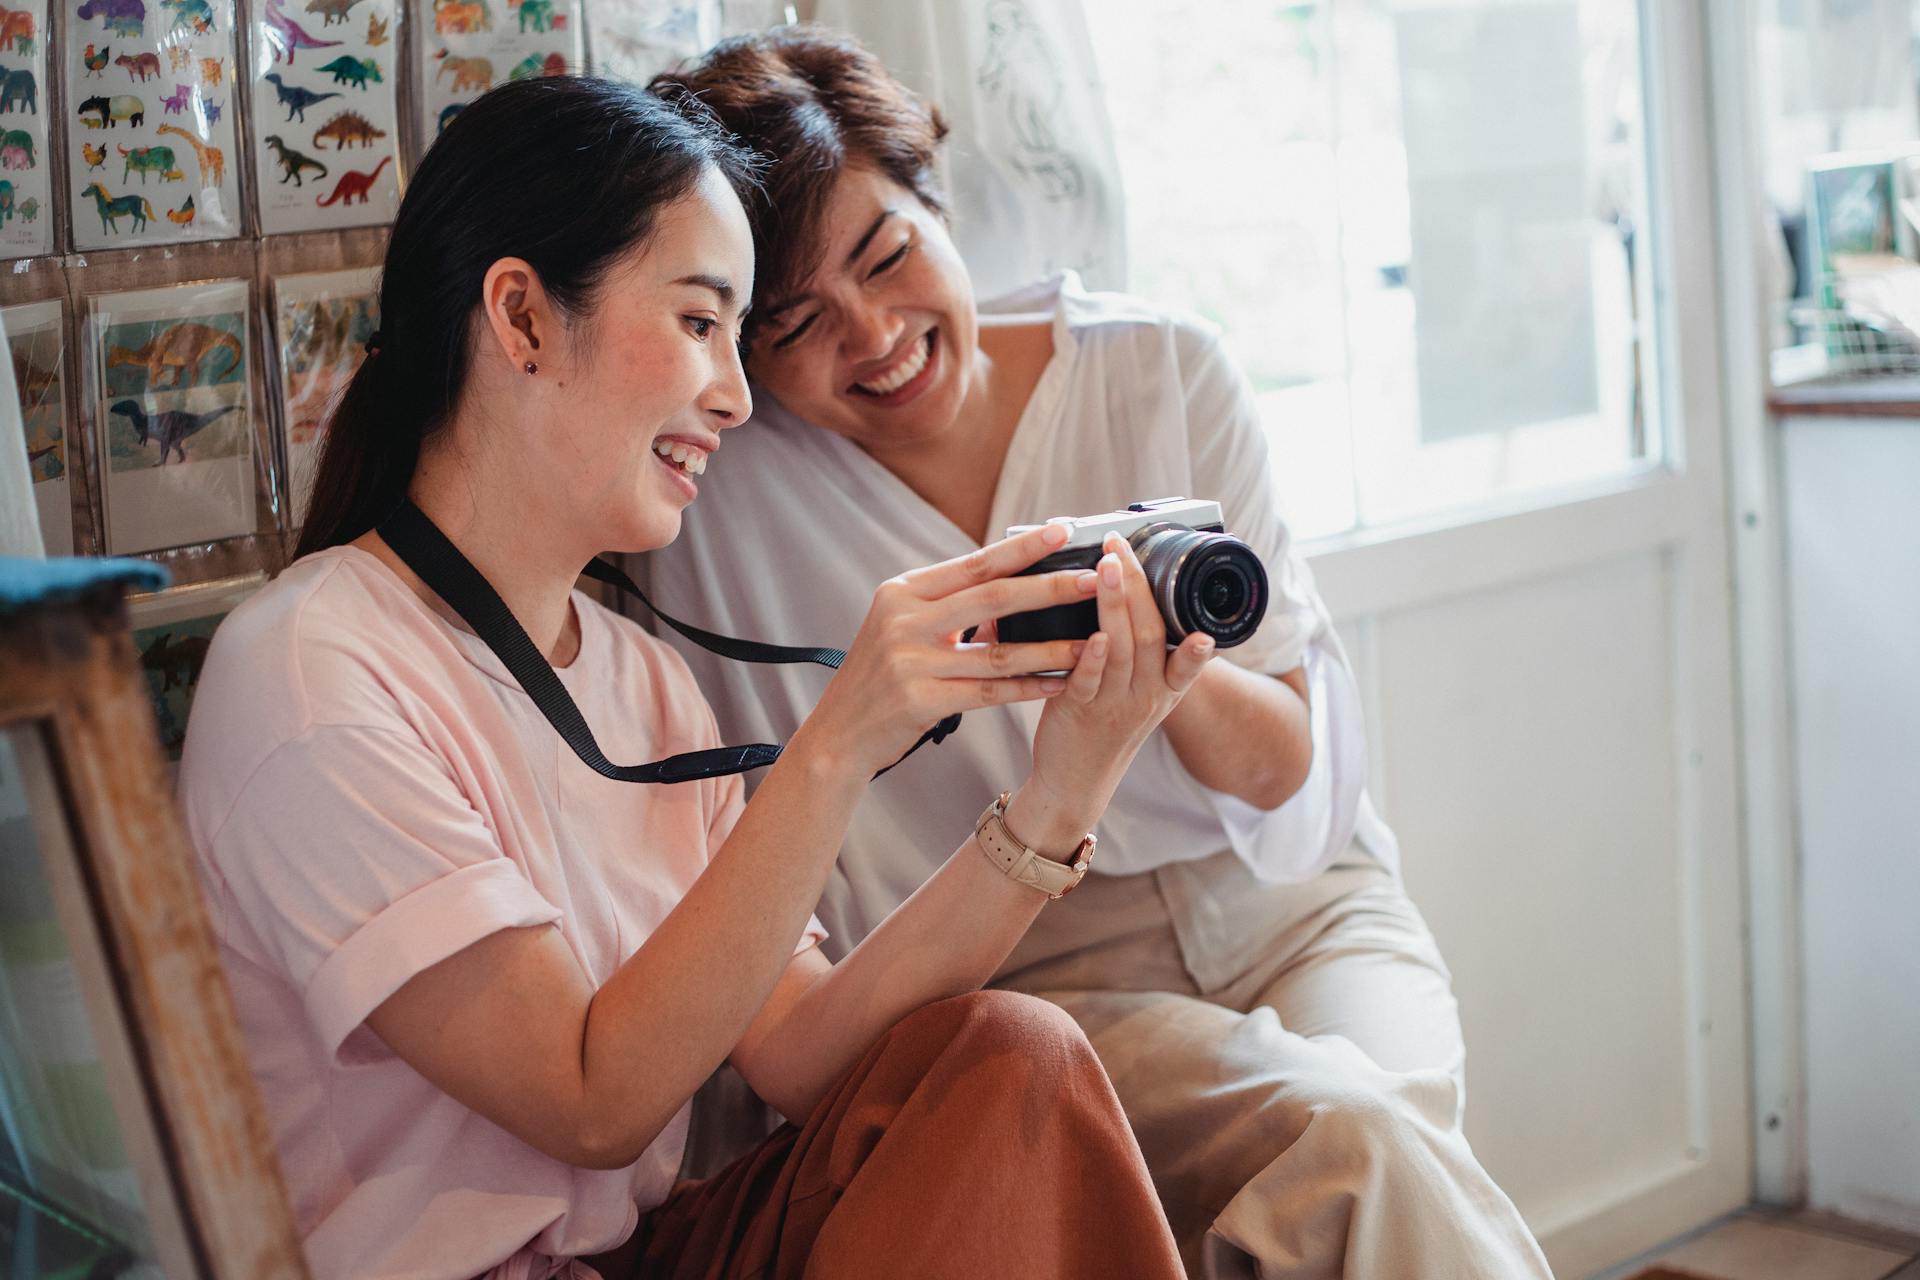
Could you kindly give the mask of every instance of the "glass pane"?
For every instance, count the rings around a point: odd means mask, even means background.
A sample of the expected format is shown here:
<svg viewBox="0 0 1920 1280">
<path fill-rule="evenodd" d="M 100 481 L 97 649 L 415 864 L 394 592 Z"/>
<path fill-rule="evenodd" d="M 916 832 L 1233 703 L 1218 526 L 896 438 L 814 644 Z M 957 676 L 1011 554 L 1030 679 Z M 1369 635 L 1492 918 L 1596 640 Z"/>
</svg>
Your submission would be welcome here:
<svg viewBox="0 0 1920 1280">
<path fill-rule="evenodd" d="M 1920 188 L 1920 98 L 1916 93 L 1916 72 L 1920 70 L 1920 4 L 1910 0 L 1858 0 L 1846 4 L 1767 0 L 1756 10 L 1753 100 L 1758 111 L 1766 207 L 1778 232 L 1767 237 L 1772 254 L 1760 283 L 1770 307 L 1775 381 L 1790 382 L 1826 374 L 1912 373 L 1920 370 L 1920 214 L 1914 203 Z"/>
<path fill-rule="evenodd" d="M 83 972 L 60 920 L 47 859 L 72 857 L 62 814 L 42 800 L 53 796 L 40 739 L 20 728 L 0 731 L 0 978 L 0 1274 L 24 1277 L 160 1277 L 138 1176 L 131 1164 L 109 1086 L 111 1071 L 98 1048 L 83 987 Z"/>
<path fill-rule="evenodd" d="M 1088 8 L 1127 185 L 1132 290 L 1221 322 L 1268 408 L 1277 479 L 1297 531 L 1309 537 L 1620 472 L 1650 455 L 1636 267 L 1645 186 L 1638 20 L 1633 0 L 1461 0 L 1443 5 L 1381 0 L 1225 5 L 1199 0 L 1108 0 Z"/>
</svg>

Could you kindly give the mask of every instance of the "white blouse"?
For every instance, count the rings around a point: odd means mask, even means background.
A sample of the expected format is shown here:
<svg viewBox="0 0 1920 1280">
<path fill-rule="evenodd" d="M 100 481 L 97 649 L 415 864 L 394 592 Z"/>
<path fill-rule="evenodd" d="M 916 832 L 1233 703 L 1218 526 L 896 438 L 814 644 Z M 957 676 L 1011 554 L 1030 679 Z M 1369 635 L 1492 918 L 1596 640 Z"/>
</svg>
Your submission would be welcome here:
<svg viewBox="0 0 1920 1280">
<path fill-rule="evenodd" d="M 1231 849 L 1262 879 L 1304 881 L 1324 870 L 1353 843 L 1397 870 L 1398 848 L 1364 796 L 1367 755 L 1359 696 L 1345 653 L 1277 508 L 1267 445 L 1250 388 L 1210 327 L 1125 295 L 1085 293 L 1069 272 L 984 308 L 986 315 L 1052 313 L 1054 351 L 1015 430 L 993 501 L 989 529 L 1115 510 L 1135 501 L 1176 495 L 1219 501 L 1228 531 L 1249 543 L 1267 567 L 1271 589 L 1268 614 L 1253 638 L 1219 656 L 1251 670 L 1277 675 L 1306 666 L 1314 757 L 1302 790 L 1275 811 L 1263 810 L 1197 783 L 1159 732 L 1142 748 L 1099 825 L 1095 874 L 1133 874 Z M 725 435 L 674 545 L 634 558 L 636 576 L 663 610 L 710 631 L 776 643 L 845 646 L 854 635 L 880 582 L 905 570 L 966 554 L 978 545 L 879 463 L 844 438 L 799 420 L 757 388 L 754 420 Z M 841 950 L 856 942 L 931 874 L 968 833 L 985 803 L 1026 778 L 1038 705 L 968 711 L 959 730 L 874 783 L 858 810 L 818 913 Z M 702 651 L 655 625 L 688 661 L 729 743 L 786 741 L 816 702 L 830 673 L 821 668 L 737 663 Z"/>
</svg>

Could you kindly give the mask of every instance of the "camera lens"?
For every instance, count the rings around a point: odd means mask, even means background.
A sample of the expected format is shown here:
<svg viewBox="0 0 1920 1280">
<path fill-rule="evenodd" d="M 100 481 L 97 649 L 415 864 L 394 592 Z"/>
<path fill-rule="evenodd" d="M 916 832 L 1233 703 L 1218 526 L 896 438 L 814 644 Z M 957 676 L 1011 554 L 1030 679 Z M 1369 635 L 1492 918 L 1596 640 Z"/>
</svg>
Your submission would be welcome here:
<svg viewBox="0 0 1920 1280">
<path fill-rule="evenodd" d="M 1214 567 L 1199 588 L 1197 593 L 1204 617 L 1227 625 L 1241 614 L 1251 593 L 1244 575 L 1237 566 L 1222 564 Z"/>
<path fill-rule="evenodd" d="M 1265 614 L 1268 585 L 1263 565 L 1249 546 L 1231 535 L 1158 524 L 1135 534 L 1136 551 L 1163 618 L 1170 643 L 1176 643 L 1195 631 L 1211 635 L 1219 648 L 1233 647 L 1251 637 Z"/>
</svg>

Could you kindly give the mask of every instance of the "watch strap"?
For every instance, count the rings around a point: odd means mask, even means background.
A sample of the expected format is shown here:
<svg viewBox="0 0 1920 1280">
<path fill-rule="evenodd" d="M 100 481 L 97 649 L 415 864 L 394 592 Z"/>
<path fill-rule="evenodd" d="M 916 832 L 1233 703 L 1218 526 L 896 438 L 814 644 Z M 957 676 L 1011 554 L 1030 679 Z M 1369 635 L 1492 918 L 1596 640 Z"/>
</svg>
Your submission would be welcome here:
<svg viewBox="0 0 1920 1280">
<path fill-rule="evenodd" d="M 1010 794 L 1002 793 L 982 814 L 975 828 L 976 841 L 989 861 L 1012 880 L 1046 893 L 1051 900 L 1063 897 L 1079 884 L 1090 867 L 1097 839 L 1090 833 L 1073 850 L 1065 862 L 1047 856 L 1019 841 L 1006 826 L 1004 816 Z"/>
</svg>

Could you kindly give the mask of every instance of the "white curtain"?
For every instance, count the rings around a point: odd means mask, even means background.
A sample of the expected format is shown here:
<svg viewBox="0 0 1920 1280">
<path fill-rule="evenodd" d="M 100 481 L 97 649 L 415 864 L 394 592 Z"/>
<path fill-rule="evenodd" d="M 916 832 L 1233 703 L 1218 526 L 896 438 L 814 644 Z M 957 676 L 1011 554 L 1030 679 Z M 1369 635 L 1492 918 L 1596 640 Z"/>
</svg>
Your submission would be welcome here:
<svg viewBox="0 0 1920 1280">
<path fill-rule="evenodd" d="M 952 203 L 955 238 L 981 297 L 990 299 L 1062 268 L 1077 269 L 1090 289 L 1120 289 L 1125 287 L 1125 233 L 1122 193 L 1110 123 L 1081 0 L 818 0 L 803 17 L 853 32 L 906 84 L 940 107 L 951 128 L 942 175 Z"/>
</svg>

